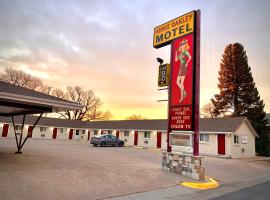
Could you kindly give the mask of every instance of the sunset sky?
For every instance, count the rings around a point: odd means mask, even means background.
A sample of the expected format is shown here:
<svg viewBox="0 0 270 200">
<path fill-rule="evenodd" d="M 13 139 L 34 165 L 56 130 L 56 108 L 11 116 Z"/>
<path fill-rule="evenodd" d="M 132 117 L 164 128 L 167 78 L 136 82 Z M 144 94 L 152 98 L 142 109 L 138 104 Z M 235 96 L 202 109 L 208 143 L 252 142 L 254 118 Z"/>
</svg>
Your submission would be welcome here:
<svg viewBox="0 0 270 200">
<path fill-rule="evenodd" d="M 256 85 L 265 103 L 265 110 L 270 113 L 270 28 L 269 24 L 270 14 L 270 1 L 238 0 L 200 0 L 196 1 L 182 0 L 171 1 L 157 0 L 98 0 L 72 1 L 64 0 L 28 1 L 0 0 L 0 72 L 6 67 L 11 67 L 22 70 L 40 78 L 47 84 L 53 87 L 80 86 L 86 89 L 93 89 L 103 102 L 103 109 L 111 111 L 114 119 L 124 119 L 133 114 L 141 115 L 150 119 L 167 118 L 167 102 L 157 103 L 157 99 L 166 99 L 168 94 L 157 90 L 158 65 L 155 57 L 160 57 L 169 63 L 170 51 L 170 46 L 154 49 L 152 45 L 153 29 L 157 26 L 193 10 L 201 9 L 202 16 L 201 41 L 201 105 L 206 104 L 217 91 L 217 78 L 221 57 L 225 47 L 230 43 L 239 42 L 243 44 L 246 51 Z"/>
</svg>

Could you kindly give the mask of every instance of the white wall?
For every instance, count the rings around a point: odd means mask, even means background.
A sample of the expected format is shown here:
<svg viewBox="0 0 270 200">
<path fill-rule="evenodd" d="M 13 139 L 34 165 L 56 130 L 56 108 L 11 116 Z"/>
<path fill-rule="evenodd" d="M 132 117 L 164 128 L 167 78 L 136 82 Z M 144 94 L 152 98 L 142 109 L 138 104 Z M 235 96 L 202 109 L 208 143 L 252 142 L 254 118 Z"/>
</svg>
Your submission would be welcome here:
<svg viewBox="0 0 270 200">
<path fill-rule="evenodd" d="M 217 135 L 215 134 L 209 134 L 209 142 L 199 142 L 199 152 L 203 154 L 208 154 L 217 155 L 218 153 L 218 152 Z M 226 143 L 226 135 L 225 137 L 225 145 Z"/>
<path fill-rule="evenodd" d="M 121 130 L 120 132 L 119 130 L 119 139 L 123 140 L 125 142 L 125 146 L 133 146 L 134 144 L 134 131 L 130 131 L 129 129 L 129 136 L 125 136 L 124 133 L 126 131 Z"/>
<path fill-rule="evenodd" d="M 161 148 L 162 150 L 166 150 L 167 148 L 167 141 L 166 143 L 167 137 L 167 132 L 162 132 L 161 144 Z"/>
<path fill-rule="evenodd" d="M 53 131 L 53 127 L 45 127 L 47 128 L 46 131 L 47 132 L 42 132 L 40 131 L 40 127 L 44 127 L 46 126 L 39 126 L 37 125 L 34 129 L 32 134 L 32 138 L 39 139 L 52 139 Z"/>
<path fill-rule="evenodd" d="M 63 128 L 64 130 L 64 132 L 62 133 L 60 132 L 62 128 L 58 128 L 57 129 L 57 135 L 56 139 L 59 140 L 57 139 L 61 140 L 65 140 L 66 138 L 66 141 L 69 137 L 69 130 L 71 130 L 67 128 Z"/>
<path fill-rule="evenodd" d="M 9 124 L 8 133 L 7 137 L 10 138 L 15 138 L 14 132 L 14 128 L 13 125 Z M 24 127 L 23 134 L 23 138 L 25 138 L 27 136 L 28 132 L 28 125 L 25 125 Z M 17 137 L 19 137 L 21 132 L 22 131 L 18 130 L 15 132 L 17 133 Z M 2 131 L 1 134 L 2 136 Z M 20 125 L 19 123 L 18 125 Z"/>
<path fill-rule="evenodd" d="M 80 132 L 80 139 L 84 141 L 87 141 L 88 137 L 88 129 L 81 129 Z M 83 133 L 84 131 L 84 135 Z M 90 135 L 90 137 L 91 137 L 91 136 Z"/>
<path fill-rule="evenodd" d="M 144 137 L 144 132 L 146 131 L 138 131 L 138 146 L 152 148 L 156 148 L 157 142 L 157 131 L 150 131 L 150 137 L 149 139 L 145 138 Z M 145 141 L 149 141 L 148 142 L 146 145 Z"/>
<path fill-rule="evenodd" d="M 234 144 L 234 139 L 232 134 L 232 136 L 230 144 L 231 144 L 231 150 L 232 158 L 239 158 L 250 157 L 254 157 L 255 155 L 255 137 L 251 130 L 246 121 L 244 121 L 239 127 L 235 133 L 235 134 L 239 136 L 239 144 Z M 241 136 L 247 136 L 247 144 L 242 144 L 241 141 Z M 242 148 L 245 151 L 243 152 L 242 153 Z"/>
</svg>

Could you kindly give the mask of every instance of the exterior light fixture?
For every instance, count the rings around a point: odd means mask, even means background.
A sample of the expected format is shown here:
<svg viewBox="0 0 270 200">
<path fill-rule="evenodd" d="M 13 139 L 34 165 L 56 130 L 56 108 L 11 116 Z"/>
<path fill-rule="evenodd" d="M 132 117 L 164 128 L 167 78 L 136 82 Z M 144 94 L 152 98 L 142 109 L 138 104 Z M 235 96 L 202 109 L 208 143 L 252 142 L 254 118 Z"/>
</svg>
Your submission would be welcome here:
<svg viewBox="0 0 270 200">
<path fill-rule="evenodd" d="M 159 64 L 162 65 L 163 61 L 164 60 L 158 57 L 157 59 L 156 57 L 157 62 L 161 63 Z"/>
</svg>

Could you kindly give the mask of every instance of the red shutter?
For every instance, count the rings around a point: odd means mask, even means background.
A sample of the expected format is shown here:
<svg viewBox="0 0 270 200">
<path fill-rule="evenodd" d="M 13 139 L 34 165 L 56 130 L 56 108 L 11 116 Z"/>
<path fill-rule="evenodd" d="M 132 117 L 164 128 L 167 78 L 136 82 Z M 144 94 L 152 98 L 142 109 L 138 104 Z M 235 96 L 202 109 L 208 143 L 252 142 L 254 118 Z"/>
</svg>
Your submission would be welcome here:
<svg viewBox="0 0 270 200">
<path fill-rule="evenodd" d="M 32 138 L 33 128 L 33 126 L 29 126 L 28 129 L 28 137 L 31 138 Z"/>
<path fill-rule="evenodd" d="M 90 131 L 88 129 L 88 139 L 87 139 L 89 142 L 90 138 Z"/>
<path fill-rule="evenodd" d="M 223 155 L 225 155 L 225 134 L 218 134 L 218 154 Z"/>
<path fill-rule="evenodd" d="M 56 139 L 57 135 L 57 128 L 54 128 L 53 130 L 53 134 L 52 139 Z"/>
<path fill-rule="evenodd" d="M 134 136 L 134 146 L 137 146 L 138 144 L 138 131 L 135 131 Z"/>
<path fill-rule="evenodd" d="M 157 148 L 161 148 L 162 134 L 162 132 L 157 132 Z"/>
<path fill-rule="evenodd" d="M 3 126 L 2 133 L 2 137 L 7 137 L 8 134 L 9 124 L 4 124 Z"/>
<path fill-rule="evenodd" d="M 73 129 L 70 129 L 69 132 L 69 139 L 72 139 L 73 137 Z"/>
</svg>

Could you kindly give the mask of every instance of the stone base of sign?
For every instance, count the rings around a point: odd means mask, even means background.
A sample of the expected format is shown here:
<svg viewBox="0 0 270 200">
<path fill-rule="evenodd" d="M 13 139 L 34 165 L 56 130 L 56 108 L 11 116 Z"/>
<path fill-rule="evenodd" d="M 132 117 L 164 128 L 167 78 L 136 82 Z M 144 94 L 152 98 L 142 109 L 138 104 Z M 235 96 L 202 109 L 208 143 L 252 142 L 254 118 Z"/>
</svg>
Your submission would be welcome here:
<svg viewBox="0 0 270 200">
<path fill-rule="evenodd" d="M 196 180 L 202 180 L 202 182 L 205 178 L 204 158 L 200 156 L 194 156 L 189 154 L 185 154 L 168 152 L 162 152 L 162 169 L 168 171 L 185 176 L 189 177 Z"/>
</svg>

